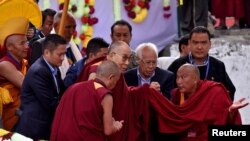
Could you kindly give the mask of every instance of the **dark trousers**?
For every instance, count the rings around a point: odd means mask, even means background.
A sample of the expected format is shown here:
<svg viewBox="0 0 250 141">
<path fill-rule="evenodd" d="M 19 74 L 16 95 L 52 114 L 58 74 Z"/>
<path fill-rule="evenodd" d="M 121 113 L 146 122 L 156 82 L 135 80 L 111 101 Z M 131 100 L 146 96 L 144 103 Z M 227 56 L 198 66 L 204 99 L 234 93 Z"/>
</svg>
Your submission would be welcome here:
<svg viewBox="0 0 250 141">
<path fill-rule="evenodd" d="M 182 6 L 180 6 L 180 23 L 181 33 L 182 35 L 189 34 L 192 29 L 197 26 L 203 26 L 207 27 L 208 17 L 208 0 L 183 0 L 183 2 L 184 2 Z"/>
</svg>

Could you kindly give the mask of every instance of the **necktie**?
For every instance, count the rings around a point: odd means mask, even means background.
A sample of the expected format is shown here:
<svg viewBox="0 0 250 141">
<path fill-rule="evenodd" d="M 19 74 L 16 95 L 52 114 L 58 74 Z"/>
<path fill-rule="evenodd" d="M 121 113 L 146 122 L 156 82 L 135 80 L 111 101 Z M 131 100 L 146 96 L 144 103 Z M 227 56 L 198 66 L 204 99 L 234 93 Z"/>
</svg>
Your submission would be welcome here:
<svg viewBox="0 0 250 141">
<path fill-rule="evenodd" d="M 59 95 L 59 89 L 56 77 L 57 73 L 57 69 L 55 69 L 52 74 L 53 74 L 53 76 L 55 83 L 57 92 Z"/>
</svg>

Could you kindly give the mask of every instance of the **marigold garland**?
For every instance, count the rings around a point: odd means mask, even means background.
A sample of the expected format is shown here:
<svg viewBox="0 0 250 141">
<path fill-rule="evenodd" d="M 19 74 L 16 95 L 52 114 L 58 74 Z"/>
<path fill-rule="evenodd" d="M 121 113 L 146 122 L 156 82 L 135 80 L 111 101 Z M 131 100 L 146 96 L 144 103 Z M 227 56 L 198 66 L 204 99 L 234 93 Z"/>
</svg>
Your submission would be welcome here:
<svg viewBox="0 0 250 141">
<path fill-rule="evenodd" d="M 163 13 L 164 18 L 168 19 L 171 15 L 170 10 L 171 6 L 170 8 L 170 0 L 163 0 L 163 7 L 164 15 Z"/>
<path fill-rule="evenodd" d="M 142 22 L 147 16 L 148 14 L 148 10 L 150 7 L 149 2 L 150 4 L 151 0 L 139 0 L 137 3 L 136 0 L 123 0 L 124 6 L 124 7 L 127 12 L 128 17 L 132 19 L 133 22 L 138 23 Z"/>
<path fill-rule="evenodd" d="M 76 5 L 78 5 L 76 1 L 70 3 L 69 7 L 69 11 L 73 11 L 71 12 L 77 17 L 79 17 L 82 23 L 82 25 L 80 31 L 81 32 L 78 40 L 77 36 L 78 32 L 77 34 L 76 30 L 73 36 L 75 36 L 73 38 L 77 41 L 75 42 L 79 42 L 79 39 L 82 41 L 83 48 L 87 46 L 87 44 L 92 37 L 93 35 L 93 25 L 97 24 L 98 22 L 98 18 L 94 17 L 92 17 L 92 15 L 95 11 L 94 4 L 95 4 L 95 0 L 81 0 L 84 1 L 83 8 L 78 8 L 81 9 L 82 9 L 82 14 L 79 14 Z M 61 8 L 62 10 L 63 6 L 63 3 L 58 3 L 60 4 L 59 9 Z"/>
<path fill-rule="evenodd" d="M 74 39 L 77 44 L 83 43 L 83 47 L 86 47 L 89 40 L 92 38 L 93 34 L 93 25 L 97 24 L 98 22 L 98 18 L 96 17 L 92 17 L 92 15 L 95 11 L 94 7 L 95 1 L 96 0 L 71 0 L 69 6 L 69 11 L 71 11 L 74 15 L 76 17 L 81 19 L 82 25 L 80 31 L 81 32 L 78 37 L 77 35 L 77 31 L 76 30 L 73 36 Z M 147 17 L 149 8 L 150 8 L 150 4 L 151 0 L 138 0 L 138 2 L 135 1 L 137 0 L 122 0 L 124 5 L 124 7 L 127 12 L 128 17 L 132 19 L 133 22 L 138 23 L 142 22 Z M 163 0 L 163 8 L 164 14 L 163 12 L 163 17 L 167 19 L 171 17 L 170 8 L 171 10 L 170 1 L 171 0 Z M 116 21 L 117 20 L 121 18 L 119 14 L 116 12 L 120 12 L 119 0 L 114 0 L 113 3 L 117 7 L 114 11 Z M 58 0 L 59 6 L 60 11 L 63 7 L 64 0 Z M 180 0 L 181 4 L 183 0 Z M 79 8 L 79 7 L 83 7 L 84 8 Z"/>
</svg>

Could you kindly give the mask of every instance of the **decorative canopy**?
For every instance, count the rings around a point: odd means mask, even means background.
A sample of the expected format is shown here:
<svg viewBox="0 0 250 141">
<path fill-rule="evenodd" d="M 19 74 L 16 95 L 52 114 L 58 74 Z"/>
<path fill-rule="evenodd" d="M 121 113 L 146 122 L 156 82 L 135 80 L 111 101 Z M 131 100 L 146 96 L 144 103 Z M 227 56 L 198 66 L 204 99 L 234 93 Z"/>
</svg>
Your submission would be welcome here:
<svg viewBox="0 0 250 141">
<path fill-rule="evenodd" d="M 0 0 L 0 26 L 7 21 L 12 18 L 17 17 L 24 17 L 28 19 L 36 28 L 39 28 L 41 26 L 42 22 L 42 16 L 41 11 L 37 4 L 33 1 L 35 0 Z"/>
</svg>

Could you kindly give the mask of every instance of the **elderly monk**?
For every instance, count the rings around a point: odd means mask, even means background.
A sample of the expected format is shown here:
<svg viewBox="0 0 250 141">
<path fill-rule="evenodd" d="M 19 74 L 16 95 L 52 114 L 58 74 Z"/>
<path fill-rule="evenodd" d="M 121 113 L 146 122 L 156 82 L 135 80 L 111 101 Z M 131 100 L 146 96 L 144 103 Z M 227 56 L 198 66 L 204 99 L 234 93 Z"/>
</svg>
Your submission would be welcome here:
<svg viewBox="0 0 250 141">
<path fill-rule="evenodd" d="M 65 141 L 72 140 L 105 141 L 107 137 L 106 136 L 110 135 L 120 130 L 122 126 L 123 121 L 115 121 L 112 115 L 113 102 L 113 98 L 112 93 L 110 90 L 115 87 L 116 83 L 120 76 L 120 72 L 118 66 L 114 62 L 110 61 L 104 61 L 97 67 L 96 79 L 83 82 L 77 83 L 71 86 L 64 94 L 56 111 L 54 120 L 52 128 L 51 141 Z"/>
<path fill-rule="evenodd" d="M 156 102 L 154 98 L 150 97 L 151 103 L 156 110 L 158 115 L 159 121 L 159 127 L 162 132 L 169 133 L 180 132 L 180 141 L 204 141 L 208 140 L 208 125 L 223 125 L 232 124 L 241 125 L 241 118 L 238 109 L 246 106 L 249 103 L 244 103 L 244 98 L 237 101 L 233 103 L 230 98 L 228 90 L 220 83 L 212 81 L 204 80 L 200 80 L 199 69 L 195 66 L 191 64 L 184 64 L 178 69 L 177 74 L 176 82 L 178 87 L 173 91 L 172 100 L 174 104 L 179 105 L 178 107 L 173 107 L 165 100 L 157 101 Z M 158 103 L 164 103 L 161 110 L 157 107 L 162 104 Z"/>
<path fill-rule="evenodd" d="M 27 56 L 28 48 L 27 40 L 26 35 L 27 30 L 29 21 L 23 17 L 15 17 L 17 18 L 12 18 L 7 21 L 1 25 L 0 30 L 1 32 L 0 37 L 0 41 L 1 51 L 2 55 L 0 61 L 0 87 L 4 88 L 5 94 L 1 93 L 5 98 L 1 99 L 6 101 L 2 101 L 3 106 L 1 110 L 2 114 L 3 124 L 4 129 L 11 130 L 15 124 L 18 118 L 16 115 L 16 111 L 20 105 L 20 90 L 24 77 L 26 73 L 27 65 L 27 60 L 23 59 Z M 8 96 L 8 99 L 5 97 Z"/>
</svg>

